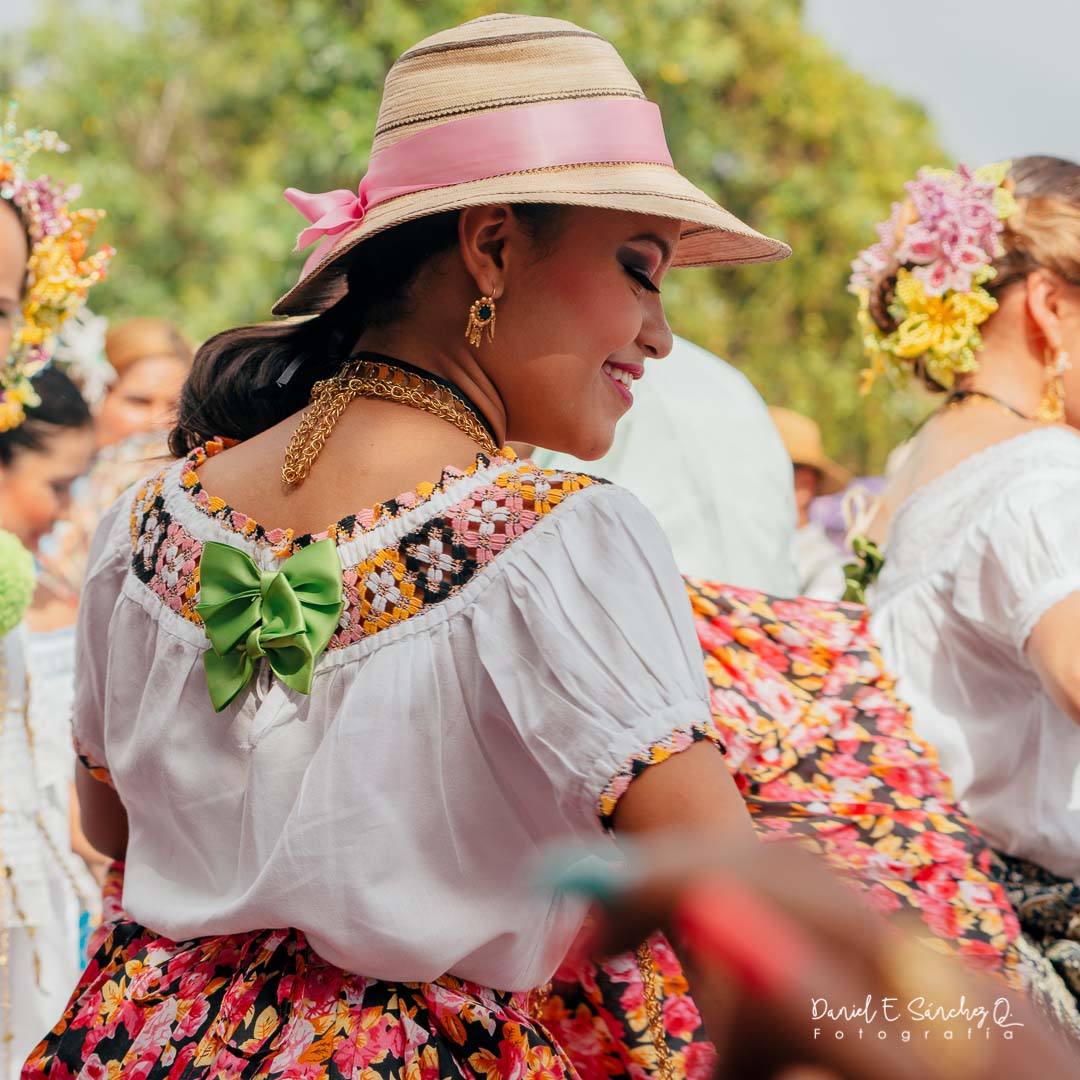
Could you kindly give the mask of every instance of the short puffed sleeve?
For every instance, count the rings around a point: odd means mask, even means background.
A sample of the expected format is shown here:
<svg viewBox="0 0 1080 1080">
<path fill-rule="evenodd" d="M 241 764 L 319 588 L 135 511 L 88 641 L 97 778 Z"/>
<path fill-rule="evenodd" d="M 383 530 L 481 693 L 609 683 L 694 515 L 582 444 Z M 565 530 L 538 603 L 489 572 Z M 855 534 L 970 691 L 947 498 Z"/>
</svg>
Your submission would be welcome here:
<svg viewBox="0 0 1080 1080">
<path fill-rule="evenodd" d="M 104 515 L 91 541 L 86 575 L 80 596 L 76 633 L 75 684 L 72 722 L 75 747 L 80 760 L 97 779 L 110 783 L 105 751 L 105 727 L 108 651 L 111 622 L 131 559 L 129 522 L 132 497 L 129 493 L 120 498 Z"/>
<path fill-rule="evenodd" d="M 1080 465 L 1066 470 L 1049 465 L 1041 475 L 1029 477 L 1010 490 L 1000 493 L 967 537 L 960 555 L 955 582 L 954 604 L 958 613 L 981 626 L 986 633 L 1022 652 L 1033 629 L 1050 608 L 1080 588 Z"/>
<path fill-rule="evenodd" d="M 720 741 L 711 721 L 702 654 L 695 632 L 689 599 L 666 538 L 655 519 L 631 493 L 613 485 L 597 485 L 575 494 L 489 568 L 500 576 L 470 613 L 477 653 L 492 697 L 488 711 L 502 715 L 520 746 L 553 787 L 562 815 L 577 831 L 609 826 L 619 797 L 642 770 L 701 740 Z"/>
</svg>

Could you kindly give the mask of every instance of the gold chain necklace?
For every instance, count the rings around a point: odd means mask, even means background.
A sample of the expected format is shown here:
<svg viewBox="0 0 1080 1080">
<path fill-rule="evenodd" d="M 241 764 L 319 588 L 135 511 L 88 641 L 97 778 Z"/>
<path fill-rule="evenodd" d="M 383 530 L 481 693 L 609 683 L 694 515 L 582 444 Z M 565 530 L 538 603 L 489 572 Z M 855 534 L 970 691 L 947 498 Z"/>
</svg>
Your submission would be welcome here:
<svg viewBox="0 0 1080 1080">
<path fill-rule="evenodd" d="M 474 409 L 451 389 L 432 378 L 427 378 L 384 361 L 360 359 L 349 363 L 338 374 L 314 384 L 310 405 L 303 415 L 286 449 L 282 475 L 283 482 L 291 486 L 298 485 L 306 478 L 331 431 L 349 403 L 356 397 L 382 398 L 424 411 L 452 424 L 472 439 L 490 456 L 498 455 L 499 448 Z"/>
</svg>

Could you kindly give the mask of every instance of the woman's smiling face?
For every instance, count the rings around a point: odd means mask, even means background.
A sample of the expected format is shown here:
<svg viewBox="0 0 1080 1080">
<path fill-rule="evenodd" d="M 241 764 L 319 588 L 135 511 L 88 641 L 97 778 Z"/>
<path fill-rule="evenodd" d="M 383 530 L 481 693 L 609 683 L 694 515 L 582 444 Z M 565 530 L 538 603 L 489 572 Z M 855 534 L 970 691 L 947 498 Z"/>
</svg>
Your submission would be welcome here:
<svg viewBox="0 0 1080 1080">
<path fill-rule="evenodd" d="M 679 237 L 680 223 L 671 219 L 599 209 L 567 207 L 554 243 L 536 259 L 517 264 L 507 276 L 498 309 L 499 361 L 486 366 L 506 408 L 508 438 L 569 453 L 587 461 L 602 456 L 612 444 L 616 423 L 633 404 L 633 382 L 644 375 L 646 360 L 667 356 L 673 342 L 659 293 L 660 282 L 669 265 Z"/>
</svg>

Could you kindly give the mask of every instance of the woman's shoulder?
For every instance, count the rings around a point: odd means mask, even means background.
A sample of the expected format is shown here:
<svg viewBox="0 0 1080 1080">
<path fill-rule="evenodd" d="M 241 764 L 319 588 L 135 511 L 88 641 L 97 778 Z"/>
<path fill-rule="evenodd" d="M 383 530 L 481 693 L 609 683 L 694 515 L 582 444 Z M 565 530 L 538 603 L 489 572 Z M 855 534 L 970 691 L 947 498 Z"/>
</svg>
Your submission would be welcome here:
<svg viewBox="0 0 1080 1080">
<path fill-rule="evenodd" d="M 893 529 L 903 519 L 931 519 L 952 515 L 944 524 L 955 532 L 960 523 L 973 523 L 994 511 L 1002 502 L 1017 496 L 1038 497 L 1040 493 L 1068 488 L 1080 481 L 1080 434 L 1062 426 L 1034 428 L 978 449 L 918 489 L 900 504 L 894 516 Z"/>
<path fill-rule="evenodd" d="M 889 526 L 886 563 L 875 601 L 878 605 L 915 579 L 931 585 L 938 575 L 952 573 L 961 562 L 969 562 L 987 550 L 988 539 L 1005 522 L 1029 522 L 1034 514 L 1042 518 L 1070 512 L 1062 495 L 1074 488 L 1080 490 L 1080 434 L 1057 426 L 1036 428 L 979 449 L 907 497 L 896 509 Z"/>
</svg>

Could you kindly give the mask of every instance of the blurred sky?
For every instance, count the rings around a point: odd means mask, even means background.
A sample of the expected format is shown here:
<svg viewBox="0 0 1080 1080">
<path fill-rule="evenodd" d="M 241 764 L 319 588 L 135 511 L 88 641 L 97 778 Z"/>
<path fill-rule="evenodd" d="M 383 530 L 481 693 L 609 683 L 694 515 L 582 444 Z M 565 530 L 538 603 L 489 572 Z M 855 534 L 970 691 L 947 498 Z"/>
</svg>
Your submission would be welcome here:
<svg viewBox="0 0 1080 1080">
<path fill-rule="evenodd" d="M 804 0 L 807 24 L 823 36 L 854 68 L 922 103 L 938 125 L 945 149 L 973 165 L 1039 151 L 1080 161 L 1080 0 Z"/>
<path fill-rule="evenodd" d="M 849 63 L 873 79 L 923 103 L 937 123 L 946 149 L 958 158 L 976 164 L 1039 151 L 1080 160 L 1080 0 L 804 0 L 807 24 L 826 39 Z M 36 6 L 26 0 L 0 0 L 0 31 L 27 24 Z"/>
</svg>

